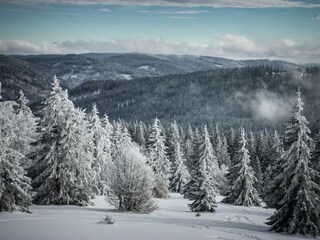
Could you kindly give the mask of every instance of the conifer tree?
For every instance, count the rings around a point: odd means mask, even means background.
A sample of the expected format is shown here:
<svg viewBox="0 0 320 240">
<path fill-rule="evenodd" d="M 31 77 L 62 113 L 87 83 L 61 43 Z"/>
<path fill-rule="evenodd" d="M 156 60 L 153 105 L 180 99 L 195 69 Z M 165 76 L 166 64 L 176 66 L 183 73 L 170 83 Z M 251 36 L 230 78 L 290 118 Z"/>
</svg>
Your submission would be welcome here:
<svg viewBox="0 0 320 240">
<path fill-rule="evenodd" d="M 0 212 L 5 211 L 28 211 L 28 207 L 31 205 L 32 195 L 30 183 L 32 181 L 26 176 L 26 172 L 21 165 L 21 161 L 25 156 L 13 148 L 13 140 L 17 138 L 15 130 L 19 125 L 16 118 L 13 107 L 15 103 L 8 101 L 0 102 Z M 1 97 L 1 90 L 0 95 Z"/>
<path fill-rule="evenodd" d="M 228 149 L 229 155 L 230 153 L 231 164 L 233 164 L 233 161 L 236 149 L 236 134 L 235 130 L 231 127 L 229 133 L 227 137 L 228 145 L 229 148 Z"/>
<path fill-rule="evenodd" d="M 170 160 L 171 165 L 171 169 L 175 169 L 176 167 L 176 161 L 175 163 L 176 157 L 176 149 L 178 144 L 181 145 L 180 143 L 181 139 L 180 138 L 180 134 L 178 126 L 175 120 L 172 124 L 171 122 L 170 128 L 167 135 L 167 142 L 166 147 L 167 145 L 166 151 L 169 162 Z"/>
<path fill-rule="evenodd" d="M 156 186 L 154 190 L 155 196 L 160 198 L 164 198 L 168 197 L 169 178 L 170 168 L 170 162 L 166 155 L 165 138 L 160 121 L 156 118 L 152 127 L 148 138 L 147 147 L 149 163 L 153 170 L 155 174 L 156 182 Z"/>
<path fill-rule="evenodd" d="M 230 170 L 230 172 L 227 176 L 231 184 L 228 194 L 223 200 L 222 202 L 227 203 L 231 203 L 236 205 L 253 206 L 253 205 L 258 206 L 260 205 L 257 199 L 257 192 L 254 186 L 256 179 L 254 175 L 254 171 L 250 165 L 250 156 L 246 147 L 245 132 L 243 128 L 240 128 L 239 140 L 238 144 L 238 149 L 235 156 L 235 161 L 233 165 Z"/>
<path fill-rule="evenodd" d="M 259 193 L 261 189 L 262 180 L 263 176 L 262 176 L 260 159 L 259 158 L 256 153 L 256 144 L 255 137 L 252 131 L 250 131 L 246 139 L 247 143 L 247 148 L 250 156 L 251 162 L 250 160 L 250 165 L 253 169 L 254 170 L 254 174 L 257 180 L 254 185 L 254 186 Z"/>
<path fill-rule="evenodd" d="M 27 157 L 34 149 L 32 144 L 37 141 L 38 135 L 37 131 L 37 127 L 39 119 L 34 116 L 31 110 L 27 105 L 28 104 L 28 100 L 22 91 L 19 92 L 19 97 L 15 100 L 16 104 L 14 105 L 16 117 L 17 127 L 15 130 L 17 132 L 16 135 L 17 136 L 14 140 L 13 144 L 15 150 L 19 152 L 26 157 L 22 160 L 21 164 L 25 169 L 29 168 L 31 164 L 31 160 Z"/>
<path fill-rule="evenodd" d="M 223 151 L 222 147 L 223 147 L 222 143 L 223 144 L 220 133 L 218 126 L 219 125 L 216 125 L 213 131 L 212 138 L 212 146 L 216 156 L 218 162 L 219 168 L 222 168 L 223 162 L 223 154 L 225 154 L 221 151 Z"/>
<path fill-rule="evenodd" d="M 267 168 L 263 177 L 263 187 L 262 196 L 268 208 L 275 208 L 278 202 L 281 195 L 276 193 L 278 193 L 278 191 L 273 190 L 278 189 L 280 184 L 282 180 L 278 177 L 282 174 L 283 170 L 283 158 L 282 158 L 284 151 L 282 142 L 276 130 L 274 133 L 272 147 L 271 145 L 269 156 L 271 165 Z"/>
<path fill-rule="evenodd" d="M 315 189 L 319 189 L 319 185 L 312 180 L 311 175 L 312 170 L 309 165 L 310 159 L 310 150 L 308 144 L 311 140 L 308 135 L 311 132 L 307 126 L 308 122 L 302 114 L 303 107 L 303 103 L 301 99 L 301 93 L 299 89 L 297 100 L 293 108 L 292 116 L 289 119 L 285 133 L 285 143 L 286 149 L 283 158 L 283 173 L 278 176 L 281 180 L 279 187 L 276 191 L 280 194 L 280 200 L 277 204 L 276 209 L 277 210 L 268 220 L 267 224 L 271 225 L 271 229 L 278 232 L 299 233 L 305 235 L 320 236 L 320 201 L 314 190 Z"/>
<path fill-rule="evenodd" d="M 222 172 L 217 159 L 216 154 L 216 150 L 215 152 L 211 143 L 209 134 L 208 133 L 207 128 L 205 125 L 203 132 L 203 141 L 200 146 L 199 151 L 199 157 L 202 158 L 206 159 L 207 167 L 209 168 L 209 172 L 210 176 L 214 179 L 212 184 L 215 184 L 218 189 L 220 190 L 224 190 L 226 182 L 226 180 L 224 176 L 224 172 Z"/>
<path fill-rule="evenodd" d="M 196 179 L 196 175 L 198 174 L 200 154 L 200 147 L 202 139 L 198 129 L 196 129 L 194 134 L 190 153 L 189 160 L 187 167 L 189 171 L 190 177 L 190 178 L 184 189 L 184 198 L 191 199 L 192 201 L 191 191 L 192 191 L 191 187 L 195 184 Z"/>
<path fill-rule="evenodd" d="M 105 129 L 106 133 L 109 137 L 110 141 L 111 140 L 113 132 L 113 127 L 109 120 L 108 116 L 106 115 L 108 114 L 105 114 L 102 120 L 102 124 L 101 122 L 103 128 Z M 112 144 L 112 143 L 111 141 L 110 144 L 110 148 Z"/>
<path fill-rule="evenodd" d="M 193 146 L 194 134 L 193 130 L 190 123 L 186 134 L 184 148 L 184 152 L 186 160 L 186 165 L 189 172 L 189 174 L 191 170 L 190 167 L 192 164 L 192 150 Z"/>
<path fill-rule="evenodd" d="M 231 163 L 229 151 L 228 153 L 228 145 L 227 140 L 224 136 L 222 139 L 222 144 L 220 152 L 220 157 L 222 164 L 228 167 L 229 167 Z"/>
<path fill-rule="evenodd" d="M 146 128 L 143 122 L 140 121 L 138 124 L 137 129 L 137 141 L 138 145 L 139 145 L 144 153 L 146 153 L 146 143 L 145 132 L 145 128 Z"/>
<path fill-rule="evenodd" d="M 266 134 L 266 130 L 261 132 L 260 133 L 259 138 L 257 144 L 257 151 L 256 153 L 260 161 L 261 169 L 262 174 L 264 174 L 267 168 L 271 165 L 269 157 L 270 148 L 268 139 L 268 135 Z"/>
<path fill-rule="evenodd" d="M 254 172 L 254 175 L 256 179 L 256 183 L 255 181 L 254 185 L 255 188 L 260 194 L 262 186 L 263 182 L 263 176 L 262 174 L 260 161 L 258 156 L 252 155 L 254 156 L 250 158 L 253 160 L 250 160 L 250 165 L 252 168 Z"/>
<path fill-rule="evenodd" d="M 183 155 L 183 151 L 181 149 L 180 144 L 178 141 L 174 149 L 174 162 L 175 164 L 173 165 L 172 174 L 170 178 L 170 182 L 169 189 L 174 192 L 182 193 L 186 184 L 189 179 L 189 173 L 187 168 L 185 164 L 185 159 Z"/>
<path fill-rule="evenodd" d="M 213 151 L 208 132 L 206 126 L 204 129 L 204 142 L 200 145 L 199 158 L 195 161 L 197 161 L 198 168 L 194 172 L 193 179 L 190 185 L 189 190 L 188 198 L 193 201 L 189 206 L 192 211 L 205 211 L 214 212 L 214 208 L 216 207 L 216 202 L 215 197 L 217 193 L 217 184 L 214 178 L 214 173 L 216 173 L 218 168 L 217 160 L 213 154 Z"/>
<path fill-rule="evenodd" d="M 91 152 L 92 140 L 88 131 L 88 123 L 85 119 L 85 112 L 75 108 L 68 98 L 67 92 L 62 90 L 56 77 L 54 77 L 50 94 L 45 102 L 45 106 L 42 110 L 43 117 L 41 123 L 41 137 L 37 144 L 37 150 L 34 155 L 34 164 L 30 169 L 29 174 L 33 179 L 32 184 L 37 193 L 35 200 L 36 203 L 45 204 L 69 204 L 86 205 L 90 202 L 90 198 L 92 194 L 92 179 L 91 160 L 92 156 Z"/>
<path fill-rule="evenodd" d="M 89 116 L 90 126 L 90 130 L 92 135 L 93 141 L 93 154 L 92 167 L 94 175 L 95 191 L 96 194 L 105 194 L 106 181 L 107 177 L 108 165 L 111 161 L 111 137 L 108 131 L 103 127 L 100 119 L 98 115 L 98 110 L 95 103 L 92 108 L 91 114 Z"/>
<path fill-rule="evenodd" d="M 311 164 L 310 165 L 313 171 L 312 172 L 312 178 L 314 182 L 320 183 L 320 129 L 318 135 L 317 133 L 314 140 L 315 144 L 315 148 L 313 152 L 312 153 L 311 160 Z M 315 189 L 315 190 L 318 194 L 320 197 L 320 189 Z"/>
<path fill-rule="evenodd" d="M 256 142 L 255 137 L 252 131 L 250 129 L 250 131 L 246 139 L 247 143 L 247 148 L 249 152 L 249 154 L 251 157 L 252 160 L 256 155 Z"/>
</svg>

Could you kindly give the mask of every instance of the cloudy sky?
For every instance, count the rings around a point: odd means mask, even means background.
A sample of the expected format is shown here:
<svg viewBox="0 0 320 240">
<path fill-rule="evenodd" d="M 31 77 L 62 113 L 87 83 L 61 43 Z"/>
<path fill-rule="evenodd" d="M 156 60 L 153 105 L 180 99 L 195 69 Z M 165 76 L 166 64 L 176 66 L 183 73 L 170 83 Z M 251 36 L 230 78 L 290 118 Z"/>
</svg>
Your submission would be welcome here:
<svg viewBox="0 0 320 240">
<path fill-rule="evenodd" d="M 250 59 L 259 58 L 280 59 L 300 63 L 320 63 L 320 0 L 168 0 L 75 0 L 0 0 L 0 54 L 80 53 L 89 52 L 135 52 L 150 53 L 206 55 L 239 59 Z"/>
</svg>

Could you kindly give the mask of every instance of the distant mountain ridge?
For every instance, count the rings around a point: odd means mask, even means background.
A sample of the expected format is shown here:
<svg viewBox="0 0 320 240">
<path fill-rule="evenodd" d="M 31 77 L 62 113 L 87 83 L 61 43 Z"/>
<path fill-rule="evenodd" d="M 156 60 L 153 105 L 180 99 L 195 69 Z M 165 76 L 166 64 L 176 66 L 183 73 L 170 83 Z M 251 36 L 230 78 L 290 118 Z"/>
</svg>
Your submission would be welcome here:
<svg viewBox="0 0 320 240">
<path fill-rule="evenodd" d="M 289 68 L 293 69 L 298 68 L 298 65 L 292 63 L 280 61 L 258 60 L 247 60 L 241 61 L 222 58 L 204 56 L 178 55 L 160 55 L 133 53 L 90 53 L 86 54 L 51 55 L 29 56 L 17 56 L 18 59 L 25 61 L 36 66 L 36 68 L 47 73 L 56 74 L 61 79 L 62 84 L 70 88 L 78 86 L 84 82 L 88 81 L 105 80 L 129 80 L 138 78 L 160 76 L 175 74 L 181 74 L 213 69 L 242 67 L 263 65 L 281 68 Z"/>
<path fill-rule="evenodd" d="M 0 80 L 4 86 L 3 94 L 5 98 L 11 99 L 17 96 L 19 90 L 24 90 L 31 102 L 37 101 L 44 95 L 43 91 L 49 89 L 52 76 L 55 75 L 59 78 L 63 87 L 71 89 L 89 81 L 112 80 L 130 80 L 139 78 L 152 77 L 189 73 L 206 70 L 230 68 L 238 68 L 263 65 L 281 69 L 299 70 L 302 66 L 292 63 L 282 61 L 258 60 L 235 60 L 215 57 L 183 55 L 163 55 L 132 53 L 86 53 L 88 54 L 47 55 L 16 55 L 12 56 L 0 55 Z"/>
</svg>

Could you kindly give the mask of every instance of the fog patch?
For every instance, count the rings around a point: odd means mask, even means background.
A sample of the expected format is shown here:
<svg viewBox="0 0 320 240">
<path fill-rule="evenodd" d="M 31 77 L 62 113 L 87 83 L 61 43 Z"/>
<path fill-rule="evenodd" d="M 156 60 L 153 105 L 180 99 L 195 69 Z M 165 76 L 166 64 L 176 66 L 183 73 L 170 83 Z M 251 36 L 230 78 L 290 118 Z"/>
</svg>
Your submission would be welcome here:
<svg viewBox="0 0 320 240">
<path fill-rule="evenodd" d="M 277 121 L 287 118 L 289 114 L 291 107 L 291 102 L 289 97 L 281 96 L 275 93 L 267 91 L 261 91 L 256 93 L 254 98 L 252 101 L 252 107 L 253 113 L 256 118 L 264 119 L 276 122 Z"/>
</svg>

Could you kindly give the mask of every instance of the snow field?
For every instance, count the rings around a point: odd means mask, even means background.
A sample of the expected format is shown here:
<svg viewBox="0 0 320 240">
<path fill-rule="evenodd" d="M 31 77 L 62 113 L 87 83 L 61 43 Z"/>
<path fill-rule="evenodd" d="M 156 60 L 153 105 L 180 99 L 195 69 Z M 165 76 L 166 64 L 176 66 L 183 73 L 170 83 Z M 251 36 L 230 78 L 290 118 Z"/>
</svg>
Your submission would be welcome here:
<svg viewBox="0 0 320 240">
<path fill-rule="evenodd" d="M 81 240 L 126 240 L 130 239 L 139 240 L 199 240 L 203 239 L 238 240 L 266 240 L 307 239 L 299 235 L 295 235 L 281 234 L 269 231 L 269 227 L 264 223 L 268 217 L 272 215 L 274 209 L 266 209 L 259 207 L 246 207 L 229 205 L 220 203 L 221 197 L 217 197 L 218 205 L 215 213 L 201 213 L 201 217 L 196 217 L 194 212 L 190 211 L 187 204 L 191 203 L 178 194 L 171 194 L 169 199 L 155 199 L 158 203 L 159 209 L 150 214 L 140 214 L 119 212 L 105 202 L 104 197 L 98 197 L 94 200 L 95 206 L 84 207 L 70 206 L 65 205 L 61 206 L 48 205 L 50 206 L 33 205 L 30 209 L 33 214 L 21 213 L 8 213 L 4 212 L 0 213 L 0 240 L 70 240 L 74 239 Z M 105 224 L 104 219 L 107 211 L 114 218 L 116 222 L 112 225 Z"/>
</svg>

